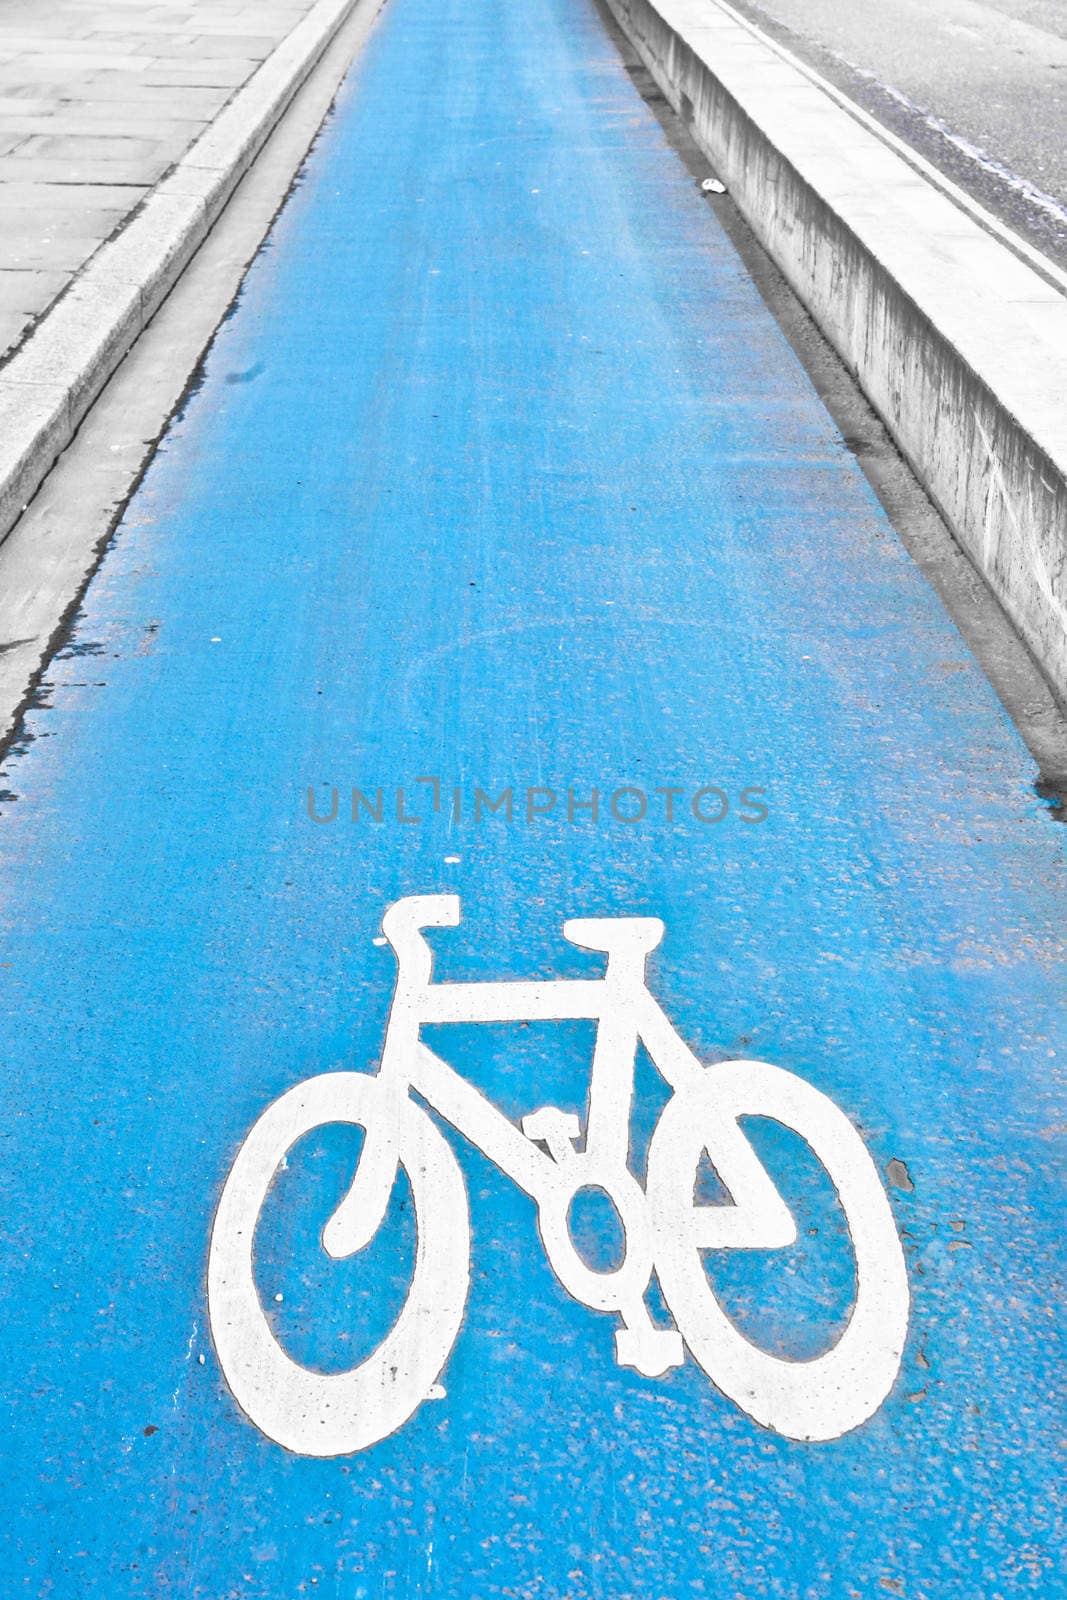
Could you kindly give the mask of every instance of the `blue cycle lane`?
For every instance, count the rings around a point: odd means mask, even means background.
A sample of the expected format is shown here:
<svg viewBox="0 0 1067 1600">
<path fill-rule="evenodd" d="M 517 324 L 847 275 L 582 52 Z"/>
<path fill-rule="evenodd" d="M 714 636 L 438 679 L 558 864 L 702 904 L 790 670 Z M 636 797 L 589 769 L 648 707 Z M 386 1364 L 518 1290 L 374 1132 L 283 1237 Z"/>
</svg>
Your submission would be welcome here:
<svg viewBox="0 0 1067 1600">
<path fill-rule="evenodd" d="M 390 0 L 206 364 L 128 509 L 4 773 L 2 817 L 3 1591 L 12 1595 L 456 1597 L 990 1597 L 1055 1593 L 1063 1572 L 1059 1289 L 1063 1262 L 1064 833 L 1034 794 L 1032 762 L 966 648 L 906 554 L 704 199 L 636 90 L 588 0 Z M 295 1370 L 338 1376 L 367 1363 L 430 1279 L 459 1302 L 458 1331 L 405 1419 L 361 1447 L 321 1456 L 290 1448 L 236 1400 L 207 1305 L 209 1237 L 227 1177 L 267 1108 L 309 1077 L 378 1068 L 397 966 L 381 917 L 405 896 L 459 896 L 461 921 L 427 933 L 441 980 L 598 978 L 606 959 L 563 938 L 566 918 L 660 918 L 666 931 L 648 957 L 648 987 L 708 1073 L 733 1058 L 769 1062 L 840 1108 L 902 1247 L 911 1300 L 901 1366 L 885 1399 L 838 1436 L 810 1439 L 760 1422 L 686 1354 L 656 1377 L 616 1360 L 617 1316 L 582 1304 L 551 1269 L 531 1196 L 440 1112 L 405 1113 L 410 1135 L 382 1224 L 365 1248 L 334 1261 L 319 1241 L 368 1145 L 355 1122 L 310 1124 L 277 1165 L 255 1226 L 256 1311 Z M 794 1244 L 702 1252 L 702 1272 L 740 1341 L 790 1363 L 818 1361 L 850 1327 L 861 1228 L 804 1131 L 755 1112 L 742 1124 L 797 1223 Z M 594 1023 L 549 1012 L 522 1022 L 433 1022 L 425 1042 L 517 1126 L 540 1106 L 585 1116 Z M 590 1268 L 608 1273 L 631 1237 L 593 1189 L 576 1197 L 569 1224 Z M 629 1161 L 637 1180 L 670 1089 L 645 1049 L 638 1054 Z M 646 1302 L 660 1332 L 672 1326 L 671 1288 L 653 1280 Z M 456 1291 L 464 1245 L 456 1163 L 470 1214 L 470 1290 Z"/>
</svg>

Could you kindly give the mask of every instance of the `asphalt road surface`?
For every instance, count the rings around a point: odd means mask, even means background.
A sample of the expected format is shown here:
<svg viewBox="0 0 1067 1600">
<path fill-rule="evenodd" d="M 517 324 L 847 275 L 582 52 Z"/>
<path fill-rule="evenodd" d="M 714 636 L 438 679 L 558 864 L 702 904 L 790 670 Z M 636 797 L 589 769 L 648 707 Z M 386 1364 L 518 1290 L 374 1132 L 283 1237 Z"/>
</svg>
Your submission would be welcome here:
<svg viewBox="0 0 1067 1600">
<path fill-rule="evenodd" d="M 1028 241 L 1063 266 L 1067 266 L 1067 5 L 1058 0 L 799 0 L 734 0 L 736 8 L 830 79 Z"/>
</svg>

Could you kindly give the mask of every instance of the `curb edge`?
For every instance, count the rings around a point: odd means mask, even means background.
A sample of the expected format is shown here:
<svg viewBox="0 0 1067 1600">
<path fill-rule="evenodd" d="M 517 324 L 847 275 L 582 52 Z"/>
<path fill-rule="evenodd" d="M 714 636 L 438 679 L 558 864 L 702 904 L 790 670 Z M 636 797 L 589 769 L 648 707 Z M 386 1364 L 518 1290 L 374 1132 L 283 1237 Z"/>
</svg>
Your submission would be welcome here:
<svg viewBox="0 0 1067 1600">
<path fill-rule="evenodd" d="M 0 372 L 0 543 L 5 539 L 125 355 L 178 280 L 281 117 L 344 23 L 364 0 L 319 0 L 269 55 L 116 235 L 99 249 Z"/>
<path fill-rule="evenodd" d="M 618 24 L 721 178 L 744 219 L 856 380 L 964 551 L 992 589 L 1060 700 L 1067 697 L 1067 298 L 923 174 L 862 126 L 781 48 L 720 0 L 606 0 Z M 897 195 L 910 184 L 913 206 L 932 226 L 915 225 L 909 239 L 894 241 L 885 223 Z M 871 181 L 857 184 L 862 140 L 870 144 Z M 795 129 L 787 107 L 801 110 Z"/>
</svg>

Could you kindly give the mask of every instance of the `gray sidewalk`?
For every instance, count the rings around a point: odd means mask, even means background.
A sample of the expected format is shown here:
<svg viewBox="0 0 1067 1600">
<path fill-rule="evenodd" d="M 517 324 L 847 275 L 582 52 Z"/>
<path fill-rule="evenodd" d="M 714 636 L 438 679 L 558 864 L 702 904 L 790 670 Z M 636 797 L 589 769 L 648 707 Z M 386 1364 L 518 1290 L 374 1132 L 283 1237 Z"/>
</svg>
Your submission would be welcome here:
<svg viewBox="0 0 1067 1600">
<path fill-rule="evenodd" d="M 0 6 L 0 363 L 103 243 L 181 156 L 274 49 L 310 10 L 313 0 L 270 0 L 253 6 L 245 0 L 164 0 L 155 4 L 92 0 L 26 0 Z"/>
</svg>

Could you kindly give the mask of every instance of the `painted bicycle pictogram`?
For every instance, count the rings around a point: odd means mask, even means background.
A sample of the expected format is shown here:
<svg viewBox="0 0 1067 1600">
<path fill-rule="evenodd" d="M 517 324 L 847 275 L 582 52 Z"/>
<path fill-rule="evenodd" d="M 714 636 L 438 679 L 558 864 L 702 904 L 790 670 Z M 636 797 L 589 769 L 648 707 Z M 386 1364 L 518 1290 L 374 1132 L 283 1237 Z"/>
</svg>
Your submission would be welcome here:
<svg viewBox="0 0 1067 1600">
<path fill-rule="evenodd" d="M 242 1143 L 223 1187 L 212 1230 L 207 1278 L 211 1330 L 223 1373 L 239 1406 L 263 1433 L 292 1452 L 328 1457 L 365 1449 L 399 1429 L 425 1399 L 445 1365 L 461 1327 L 470 1279 L 470 1212 L 461 1168 L 445 1136 L 413 1095 L 469 1139 L 536 1203 L 540 1239 L 559 1282 L 579 1303 L 622 1319 L 614 1337 L 617 1361 L 653 1378 L 684 1361 L 687 1348 L 713 1384 L 759 1424 L 797 1440 L 831 1440 L 861 1425 L 881 1406 L 896 1378 L 908 1326 L 909 1294 L 904 1258 L 886 1194 L 861 1135 L 831 1099 L 795 1074 L 761 1061 L 733 1060 L 704 1066 L 685 1044 L 646 985 L 645 959 L 663 938 L 658 918 L 575 918 L 562 927 L 570 943 L 608 955 L 602 978 L 434 983 L 425 928 L 458 926 L 461 902 L 453 894 L 404 897 L 389 908 L 381 924 L 399 965 L 379 1071 L 322 1073 L 289 1089 L 263 1112 Z M 322 1231 L 322 1246 L 335 1260 L 353 1255 L 372 1239 L 384 1219 L 400 1165 L 409 1178 L 417 1231 L 413 1278 L 403 1308 L 381 1345 L 347 1373 L 317 1373 L 292 1360 L 274 1335 L 256 1289 L 253 1249 L 257 1220 L 277 1171 L 297 1139 L 330 1123 L 352 1123 L 366 1130 L 353 1183 Z M 746 1115 L 772 1119 L 801 1135 L 833 1182 L 848 1226 L 855 1260 L 855 1296 L 848 1324 L 832 1348 L 808 1361 L 789 1361 L 760 1348 L 735 1326 L 717 1300 L 700 1254 L 708 1250 L 785 1248 L 798 1237 L 794 1219 L 738 1121 Z M 424 1024 L 575 1019 L 596 1022 L 586 1123 L 555 1107 L 542 1107 L 515 1124 L 420 1039 Z M 567 1222 L 574 1197 L 586 1187 L 607 1192 L 625 1231 L 624 1255 L 613 1270 L 594 1271 L 576 1249 Z M 636 1051 L 639 1041 L 672 1091 L 649 1142 L 644 1189 L 628 1167 Z M 697 1169 L 706 1153 L 733 1203 L 702 1205 L 694 1199 Z M 644 1301 L 654 1271 L 676 1327 L 656 1327 Z"/>
</svg>

